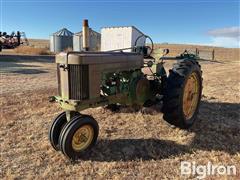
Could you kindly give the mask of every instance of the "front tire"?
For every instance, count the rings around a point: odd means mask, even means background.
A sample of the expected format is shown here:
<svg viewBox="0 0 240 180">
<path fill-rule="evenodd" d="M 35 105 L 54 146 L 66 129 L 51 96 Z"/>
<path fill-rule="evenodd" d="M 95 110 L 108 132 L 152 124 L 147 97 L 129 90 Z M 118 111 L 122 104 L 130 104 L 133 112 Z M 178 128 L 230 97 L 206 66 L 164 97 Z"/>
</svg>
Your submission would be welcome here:
<svg viewBox="0 0 240 180">
<path fill-rule="evenodd" d="M 61 113 L 55 118 L 54 119 L 51 124 L 50 127 L 49 132 L 48 134 L 50 143 L 55 150 L 57 151 L 59 150 L 59 146 L 58 141 L 59 141 L 59 137 L 61 130 L 63 127 L 67 122 L 66 114 L 67 113 L 63 112 Z"/>
<path fill-rule="evenodd" d="M 64 128 L 62 130 L 59 140 L 60 148 L 63 154 L 67 156 L 69 159 L 74 160 L 78 159 L 83 153 L 91 148 L 96 142 L 99 132 L 99 127 L 97 122 L 93 117 L 86 115 L 82 115 L 80 116 L 75 116 L 72 120 L 68 122 Z"/>
<path fill-rule="evenodd" d="M 49 139 L 50 143 L 55 150 L 58 151 L 59 149 L 59 138 L 61 131 L 63 128 L 67 123 L 66 112 L 64 112 L 60 113 L 56 118 L 54 118 L 50 126 L 50 128 L 48 134 Z M 80 115 L 80 113 L 78 112 L 73 112 L 73 116 Z"/>
<path fill-rule="evenodd" d="M 174 65 L 173 69 L 168 72 L 170 72 L 166 82 L 166 85 L 164 89 L 163 108 L 163 117 L 167 122 L 180 128 L 185 129 L 191 127 L 194 123 L 197 117 L 202 91 L 202 73 L 201 68 L 197 61 L 193 60 L 182 60 Z"/>
</svg>

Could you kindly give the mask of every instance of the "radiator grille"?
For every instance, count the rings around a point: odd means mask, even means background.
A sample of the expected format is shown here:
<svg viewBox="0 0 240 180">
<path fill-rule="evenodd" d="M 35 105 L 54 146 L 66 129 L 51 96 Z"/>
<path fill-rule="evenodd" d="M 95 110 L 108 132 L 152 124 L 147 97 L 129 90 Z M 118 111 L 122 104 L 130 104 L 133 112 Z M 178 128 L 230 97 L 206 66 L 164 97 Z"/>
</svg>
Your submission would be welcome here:
<svg viewBox="0 0 240 180">
<path fill-rule="evenodd" d="M 81 100 L 88 99 L 89 97 L 89 74 L 88 65 L 69 65 L 69 98 L 72 99 L 77 100 Z"/>
</svg>

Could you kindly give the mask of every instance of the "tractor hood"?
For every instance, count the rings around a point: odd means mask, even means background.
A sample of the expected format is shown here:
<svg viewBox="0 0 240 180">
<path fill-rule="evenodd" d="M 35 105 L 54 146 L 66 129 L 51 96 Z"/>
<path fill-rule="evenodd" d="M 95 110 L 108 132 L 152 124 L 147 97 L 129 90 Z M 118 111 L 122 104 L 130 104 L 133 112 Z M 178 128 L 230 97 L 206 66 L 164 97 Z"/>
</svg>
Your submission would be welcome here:
<svg viewBox="0 0 240 180">
<path fill-rule="evenodd" d="M 141 54 L 133 53 L 127 52 L 129 53 L 123 52 L 70 52 L 66 53 L 61 53 L 57 55 L 56 56 L 56 63 L 63 64 L 89 64 L 87 65 L 96 64 L 108 64 L 121 63 L 124 65 L 134 66 L 137 68 L 139 68 L 143 66 L 143 57 Z"/>
</svg>

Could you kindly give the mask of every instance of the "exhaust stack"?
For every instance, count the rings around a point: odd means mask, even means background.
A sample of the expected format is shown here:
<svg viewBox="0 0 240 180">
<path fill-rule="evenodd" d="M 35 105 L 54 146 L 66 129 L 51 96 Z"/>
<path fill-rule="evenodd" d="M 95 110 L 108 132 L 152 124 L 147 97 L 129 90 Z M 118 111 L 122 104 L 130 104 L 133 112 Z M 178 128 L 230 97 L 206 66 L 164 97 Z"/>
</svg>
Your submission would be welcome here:
<svg viewBox="0 0 240 180">
<path fill-rule="evenodd" d="M 89 51 L 89 29 L 88 20 L 86 19 L 83 20 L 82 34 L 83 48 L 84 51 Z"/>
</svg>

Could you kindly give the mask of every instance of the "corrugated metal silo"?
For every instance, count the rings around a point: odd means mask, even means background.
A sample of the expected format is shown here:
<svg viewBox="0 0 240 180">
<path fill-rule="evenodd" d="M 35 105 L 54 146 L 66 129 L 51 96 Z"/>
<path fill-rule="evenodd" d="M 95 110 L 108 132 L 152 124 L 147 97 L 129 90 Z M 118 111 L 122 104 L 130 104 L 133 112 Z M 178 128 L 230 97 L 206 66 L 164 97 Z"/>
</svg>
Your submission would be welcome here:
<svg viewBox="0 0 240 180">
<path fill-rule="evenodd" d="M 89 51 L 98 51 L 100 50 L 101 38 L 101 34 L 95 31 L 90 28 L 89 29 L 89 38 L 90 44 Z M 81 32 L 75 33 L 73 37 L 73 50 L 76 51 L 82 51 L 83 49 L 82 42 L 83 44 L 82 37 L 82 30 Z"/>
<path fill-rule="evenodd" d="M 50 51 L 53 52 L 59 52 L 63 51 L 68 48 L 73 48 L 73 33 L 67 29 L 65 28 L 62 29 L 58 31 L 59 32 L 53 33 L 50 37 Z"/>
</svg>

